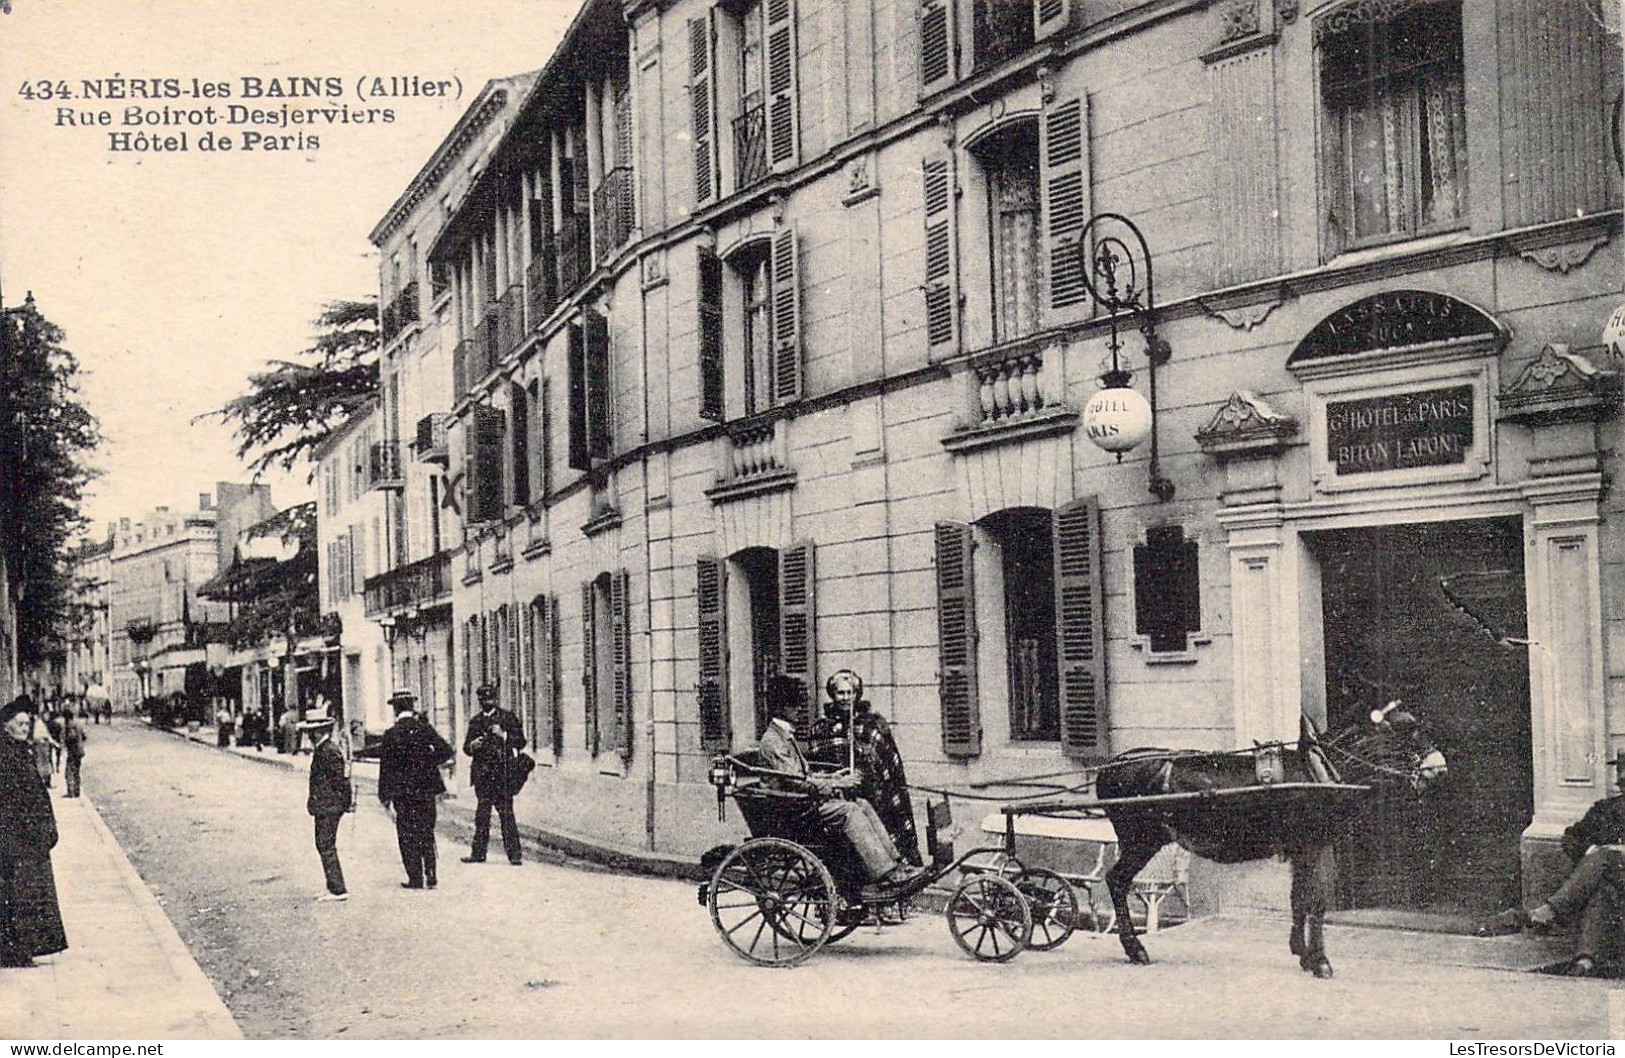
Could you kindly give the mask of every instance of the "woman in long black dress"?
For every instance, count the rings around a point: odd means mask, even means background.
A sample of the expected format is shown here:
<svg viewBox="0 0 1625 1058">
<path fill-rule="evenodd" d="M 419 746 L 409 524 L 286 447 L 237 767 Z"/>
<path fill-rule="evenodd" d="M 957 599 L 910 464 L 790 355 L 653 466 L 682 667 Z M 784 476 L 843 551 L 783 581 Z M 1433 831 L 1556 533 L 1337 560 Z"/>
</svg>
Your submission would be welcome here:
<svg viewBox="0 0 1625 1058">
<path fill-rule="evenodd" d="M 887 720 L 872 711 L 863 697 L 863 682 L 853 670 L 842 669 L 827 680 L 825 716 L 813 724 L 808 757 L 845 768 L 849 757 L 862 781 L 857 793 L 870 801 L 904 859 L 915 866 L 922 865 L 918 834 L 900 753 Z"/>
<path fill-rule="evenodd" d="M 67 944 L 55 891 L 50 855 L 58 835 L 48 792 L 35 768 L 29 738 L 33 722 L 31 701 L 23 695 L 0 710 L 0 820 L 5 820 L 0 829 L 0 967 L 25 967 L 33 965 L 33 958 L 66 950 Z"/>
</svg>

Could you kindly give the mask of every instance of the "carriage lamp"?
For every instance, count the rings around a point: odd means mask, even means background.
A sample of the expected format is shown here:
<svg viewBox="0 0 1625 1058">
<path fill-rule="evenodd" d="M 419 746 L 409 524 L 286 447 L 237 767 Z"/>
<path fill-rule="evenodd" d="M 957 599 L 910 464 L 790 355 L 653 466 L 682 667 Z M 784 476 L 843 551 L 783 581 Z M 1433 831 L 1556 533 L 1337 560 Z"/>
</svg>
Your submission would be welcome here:
<svg viewBox="0 0 1625 1058">
<path fill-rule="evenodd" d="M 1108 313 L 1111 368 L 1099 377 L 1103 388 L 1086 403 L 1081 416 L 1085 435 L 1098 447 L 1115 455 L 1119 463 L 1125 453 L 1150 440 L 1149 491 L 1164 503 L 1174 496 L 1174 484 L 1161 474 L 1156 416 L 1156 371 L 1172 355 L 1168 343 L 1157 335 L 1152 262 L 1148 244 L 1138 227 L 1122 214 L 1102 213 L 1092 217 L 1079 237 L 1078 250 L 1083 283 L 1098 307 Z M 1123 367 L 1120 321 L 1137 317 L 1146 345 L 1148 397 L 1132 387 L 1133 375 Z"/>
<path fill-rule="evenodd" d="M 719 821 L 725 821 L 726 796 L 733 783 L 733 771 L 726 757 L 719 756 L 714 758 L 709 770 L 708 776 L 710 783 L 716 788 Z"/>
</svg>

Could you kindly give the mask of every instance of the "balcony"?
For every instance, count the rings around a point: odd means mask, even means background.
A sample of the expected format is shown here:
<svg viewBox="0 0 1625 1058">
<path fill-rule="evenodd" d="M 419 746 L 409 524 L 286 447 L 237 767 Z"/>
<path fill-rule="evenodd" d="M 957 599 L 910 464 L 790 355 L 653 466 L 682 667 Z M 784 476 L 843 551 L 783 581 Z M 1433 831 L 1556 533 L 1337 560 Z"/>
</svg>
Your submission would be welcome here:
<svg viewBox="0 0 1625 1058">
<path fill-rule="evenodd" d="M 1046 368 L 1043 351 L 1029 339 L 985 354 L 972 362 L 967 382 L 970 389 L 968 421 L 942 442 L 950 451 L 962 452 L 1008 441 L 1028 440 L 1070 430 L 1076 426 L 1078 414 L 1063 400 L 1057 362 Z"/>
<path fill-rule="evenodd" d="M 417 422 L 413 447 L 416 458 L 421 462 L 437 464 L 443 468 L 449 466 L 449 451 L 447 425 L 447 417 L 437 412 L 423 417 Z"/>
<path fill-rule="evenodd" d="M 751 186 L 768 176 L 771 170 L 768 159 L 766 113 L 764 106 L 758 104 L 733 121 L 737 189 L 742 190 Z"/>
<path fill-rule="evenodd" d="M 787 436 L 789 426 L 785 421 L 756 419 L 730 424 L 727 435 L 720 441 L 719 456 L 720 471 L 715 485 L 705 492 L 714 504 L 794 487 L 797 474 L 789 464 Z"/>
<path fill-rule="evenodd" d="M 372 489 L 405 489 L 405 474 L 399 441 L 386 441 L 373 442 L 370 451 L 368 463 L 367 488 Z"/>
<path fill-rule="evenodd" d="M 593 195 L 593 205 L 598 260 L 606 259 L 630 238 L 635 219 L 634 186 L 631 167 L 619 166 L 606 173 Z"/>
<path fill-rule="evenodd" d="M 546 247 L 530 263 L 527 270 L 527 319 L 529 327 L 532 331 L 540 329 L 543 322 L 556 308 L 558 299 L 557 282 L 557 260 L 550 247 Z"/>
<path fill-rule="evenodd" d="M 409 609 L 424 610 L 443 603 L 449 603 L 451 588 L 451 551 L 444 551 L 438 554 L 366 579 L 364 587 L 364 608 L 366 616 L 370 618 Z"/>
<path fill-rule="evenodd" d="M 590 241 L 586 217 L 579 214 L 566 214 L 557 239 L 559 288 L 561 296 L 567 295 L 581 285 L 591 273 Z"/>
<path fill-rule="evenodd" d="M 419 318 L 418 293 L 418 282 L 413 278 L 391 301 L 382 311 L 381 316 L 382 339 L 386 345 L 390 342 L 409 326 L 418 322 Z"/>
<path fill-rule="evenodd" d="M 513 283 L 495 303 L 493 315 L 495 330 L 494 361 L 499 361 L 516 350 L 526 336 L 524 313 L 524 291 L 521 284 Z"/>
<path fill-rule="evenodd" d="M 148 644 L 155 638 L 158 628 L 157 623 L 150 619 L 134 619 L 126 622 L 125 632 L 130 642 L 138 644 Z"/>
<path fill-rule="evenodd" d="M 496 305 L 492 302 L 477 326 L 453 348 L 454 395 L 459 399 L 471 393 L 481 381 L 494 371 L 500 358 L 498 352 L 498 333 Z"/>
</svg>

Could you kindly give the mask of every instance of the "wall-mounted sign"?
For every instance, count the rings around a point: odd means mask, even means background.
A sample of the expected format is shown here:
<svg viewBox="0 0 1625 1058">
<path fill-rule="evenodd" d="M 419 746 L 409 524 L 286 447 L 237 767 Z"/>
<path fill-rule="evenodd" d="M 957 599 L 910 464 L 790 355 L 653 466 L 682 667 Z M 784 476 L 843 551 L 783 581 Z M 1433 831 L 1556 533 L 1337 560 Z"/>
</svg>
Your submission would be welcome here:
<svg viewBox="0 0 1625 1058">
<path fill-rule="evenodd" d="M 1343 476 L 1465 463 L 1474 445 L 1475 393 L 1472 384 L 1405 392 L 1347 401 L 1329 401 L 1325 406 L 1326 458 L 1336 476 Z"/>
<path fill-rule="evenodd" d="M 1307 334 L 1288 359 L 1288 366 L 1307 361 L 1477 337 L 1495 338 L 1499 332 L 1495 321 L 1485 313 L 1464 301 L 1434 292 L 1407 290 L 1380 293 L 1352 303 L 1326 317 Z"/>
</svg>

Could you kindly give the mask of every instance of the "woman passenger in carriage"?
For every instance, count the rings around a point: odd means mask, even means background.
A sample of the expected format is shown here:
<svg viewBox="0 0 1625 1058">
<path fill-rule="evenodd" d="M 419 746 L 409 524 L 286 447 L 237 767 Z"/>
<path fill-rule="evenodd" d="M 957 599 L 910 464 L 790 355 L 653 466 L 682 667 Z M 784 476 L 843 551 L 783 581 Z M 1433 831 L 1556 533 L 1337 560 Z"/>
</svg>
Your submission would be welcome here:
<svg viewBox="0 0 1625 1058">
<path fill-rule="evenodd" d="M 824 717 L 814 723 L 811 733 L 809 758 L 845 768 L 849 752 L 861 783 L 857 793 L 872 804 L 901 855 L 910 865 L 923 865 L 915 820 L 905 776 L 903 761 L 886 719 L 871 711 L 870 704 L 863 699 L 863 681 L 853 670 L 843 669 L 830 676 L 825 687 L 828 698 Z"/>
</svg>

